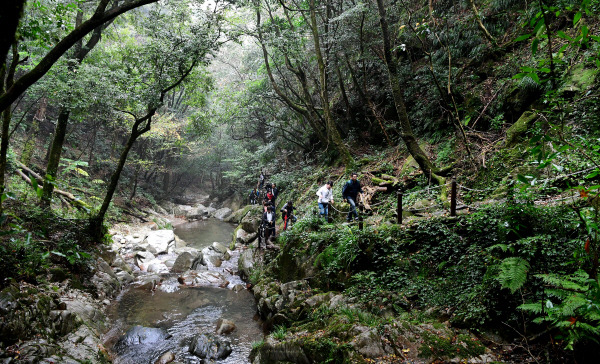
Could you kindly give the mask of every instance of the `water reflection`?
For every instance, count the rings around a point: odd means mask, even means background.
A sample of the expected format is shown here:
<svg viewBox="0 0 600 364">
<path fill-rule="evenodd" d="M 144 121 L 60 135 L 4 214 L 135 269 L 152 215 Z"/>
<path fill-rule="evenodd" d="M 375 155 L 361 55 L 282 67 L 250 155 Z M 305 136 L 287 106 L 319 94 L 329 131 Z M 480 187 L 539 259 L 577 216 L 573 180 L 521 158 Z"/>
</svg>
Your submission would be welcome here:
<svg viewBox="0 0 600 364">
<path fill-rule="evenodd" d="M 181 224 L 174 227 L 174 233 L 188 244 L 186 245 L 194 248 L 201 249 L 212 244 L 214 242 L 220 242 L 227 246 L 232 239 L 232 233 L 235 227 L 233 224 L 221 221 L 221 220 L 211 218 L 206 220 L 202 220 Z"/>
</svg>

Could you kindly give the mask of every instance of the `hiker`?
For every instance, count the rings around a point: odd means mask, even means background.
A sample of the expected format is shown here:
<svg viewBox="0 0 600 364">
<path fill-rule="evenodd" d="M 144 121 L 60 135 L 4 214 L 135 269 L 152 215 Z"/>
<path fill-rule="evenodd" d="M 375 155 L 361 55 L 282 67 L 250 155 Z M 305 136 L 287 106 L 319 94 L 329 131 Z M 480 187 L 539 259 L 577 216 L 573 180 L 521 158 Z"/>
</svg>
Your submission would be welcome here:
<svg viewBox="0 0 600 364">
<path fill-rule="evenodd" d="M 267 211 L 263 213 L 262 223 L 264 224 L 265 230 L 265 245 L 266 247 L 268 241 L 271 236 L 275 236 L 275 221 L 276 219 L 273 206 L 268 206 Z"/>
<path fill-rule="evenodd" d="M 283 230 L 286 230 L 288 225 L 288 221 L 290 221 L 295 222 L 296 218 L 293 214 L 293 212 L 295 208 L 292 203 L 292 201 L 288 201 L 280 210 L 282 214 L 282 218 L 284 222 Z"/>
<path fill-rule="evenodd" d="M 270 201 L 266 195 L 263 200 L 263 212 L 267 212 L 269 206 L 273 206 L 271 199 Z"/>
<path fill-rule="evenodd" d="M 353 215 L 355 220 L 358 220 L 358 214 L 356 210 L 356 204 L 357 198 L 359 194 L 363 193 L 360 183 L 357 179 L 357 173 L 352 173 L 350 180 L 346 182 L 342 189 L 342 195 L 344 199 L 348 202 L 350 206 L 350 210 L 348 214 L 346 220 L 351 222 Z"/>
<path fill-rule="evenodd" d="M 269 189 L 266 195 L 266 197 L 274 206 L 274 195 L 272 191 L 270 190 Z"/>
<path fill-rule="evenodd" d="M 249 199 L 251 205 L 255 205 L 257 202 L 258 196 L 257 189 L 255 188 L 250 192 Z"/>
<path fill-rule="evenodd" d="M 276 200 L 278 196 L 278 190 L 275 183 L 274 184 L 273 182 L 271 191 L 273 195 L 273 203 L 275 207 L 276 205 Z"/>
<path fill-rule="evenodd" d="M 333 183 L 332 181 L 329 181 L 324 185 L 317 191 L 319 210 L 320 215 L 324 217 L 327 222 L 328 220 L 328 210 L 329 204 L 334 202 L 333 195 L 331 190 Z"/>
<path fill-rule="evenodd" d="M 261 168 L 261 170 L 259 178 L 259 184 L 258 188 L 259 190 L 262 189 L 265 181 L 265 177 L 263 172 Z"/>
</svg>

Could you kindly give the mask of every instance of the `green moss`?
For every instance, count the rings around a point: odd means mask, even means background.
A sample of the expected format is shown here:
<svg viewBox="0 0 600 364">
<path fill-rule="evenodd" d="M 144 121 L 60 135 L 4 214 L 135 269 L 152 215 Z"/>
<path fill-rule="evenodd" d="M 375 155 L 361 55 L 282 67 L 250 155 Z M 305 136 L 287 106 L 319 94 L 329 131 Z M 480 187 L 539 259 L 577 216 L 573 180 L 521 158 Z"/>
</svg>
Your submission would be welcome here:
<svg viewBox="0 0 600 364">
<path fill-rule="evenodd" d="M 419 356 L 421 357 L 442 359 L 443 358 L 449 359 L 457 357 L 464 358 L 476 357 L 485 353 L 485 347 L 475 338 L 468 335 L 462 334 L 455 336 L 442 336 L 426 331 L 421 336 L 423 340 L 423 343 L 419 349 Z"/>
</svg>

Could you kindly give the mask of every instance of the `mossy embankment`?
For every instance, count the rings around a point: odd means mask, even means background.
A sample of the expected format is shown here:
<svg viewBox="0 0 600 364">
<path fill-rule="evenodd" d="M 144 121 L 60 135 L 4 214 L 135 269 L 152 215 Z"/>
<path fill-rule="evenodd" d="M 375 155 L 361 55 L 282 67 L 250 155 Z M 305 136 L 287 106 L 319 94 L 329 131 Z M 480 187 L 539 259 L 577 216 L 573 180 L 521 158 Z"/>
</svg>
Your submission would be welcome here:
<svg viewBox="0 0 600 364">
<path fill-rule="evenodd" d="M 497 200 L 488 200 L 456 217 L 450 217 L 434 192 L 405 202 L 409 208 L 428 199 L 431 208 L 423 213 L 415 213 L 403 226 L 396 223 L 396 194 L 380 192 L 373 201 L 380 203 L 365 218 L 364 230 L 360 230 L 358 224 L 344 224 L 344 214 L 334 212 L 334 223 L 327 223 L 315 215 L 314 191 L 324 177 L 331 178 L 323 169 L 300 181 L 298 186 L 284 192 L 282 200 L 292 199 L 299 207 L 300 220 L 289 230 L 281 233 L 276 242 L 278 250 L 254 251 L 255 264 L 248 275 L 258 301 L 258 308 L 270 332 L 266 339 L 255 344 L 253 359 L 255 363 L 288 362 L 403 362 L 460 361 L 468 358 L 474 362 L 517 362 L 545 355 L 553 362 L 581 360 L 588 351 L 564 351 L 564 343 L 553 339 L 560 332 L 531 322 L 535 318 L 517 307 L 526 302 L 541 302 L 547 298 L 544 282 L 536 275 L 555 272 L 568 274 L 592 268 L 584 250 L 585 235 L 573 205 L 534 204 L 531 191 L 515 192 L 517 196 L 507 200 L 506 188 L 496 196 Z M 506 271 L 506 260 L 525 260 L 528 266 L 521 276 L 511 277 Z M 510 279 L 522 281 L 518 289 L 510 291 Z M 402 185 L 418 190 L 420 182 L 408 181 Z M 533 339 L 523 344 L 524 326 Z M 336 183 L 333 195 L 339 200 L 341 183 Z M 368 173 L 360 172 L 361 178 L 369 185 Z M 343 171 L 336 180 L 345 181 Z M 340 212 L 347 206 L 337 203 Z"/>
</svg>

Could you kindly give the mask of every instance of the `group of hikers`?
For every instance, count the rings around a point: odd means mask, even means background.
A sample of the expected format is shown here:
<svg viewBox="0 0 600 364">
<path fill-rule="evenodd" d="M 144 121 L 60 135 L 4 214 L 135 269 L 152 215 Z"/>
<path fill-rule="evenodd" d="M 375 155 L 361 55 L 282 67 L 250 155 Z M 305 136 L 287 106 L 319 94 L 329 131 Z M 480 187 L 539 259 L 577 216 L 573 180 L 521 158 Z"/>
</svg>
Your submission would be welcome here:
<svg viewBox="0 0 600 364">
<path fill-rule="evenodd" d="M 259 203 L 261 196 L 264 196 L 262 201 L 263 211 L 262 219 L 260 227 L 262 234 L 259 233 L 259 247 L 264 238 L 265 246 L 271 237 L 276 237 L 276 229 L 275 225 L 276 221 L 276 201 L 279 191 L 275 183 L 266 183 L 265 173 L 261 170 L 257 186 L 251 192 L 249 198 L 250 204 L 255 205 Z M 342 191 L 342 198 L 347 201 L 350 206 L 350 210 L 346 218 L 347 221 L 358 220 L 358 213 L 356 209 L 356 205 L 359 196 L 363 191 L 360 183 L 357 178 L 357 173 L 351 173 L 351 179 L 344 184 Z M 332 189 L 333 185 L 333 181 L 328 181 L 326 184 L 319 188 L 316 194 L 318 197 L 319 215 L 327 221 L 329 217 L 329 206 L 334 203 Z M 280 210 L 283 222 L 283 230 L 286 230 L 290 222 L 296 221 L 294 214 L 295 208 L 292 201 L 287 201 Z"/>
</svg>

